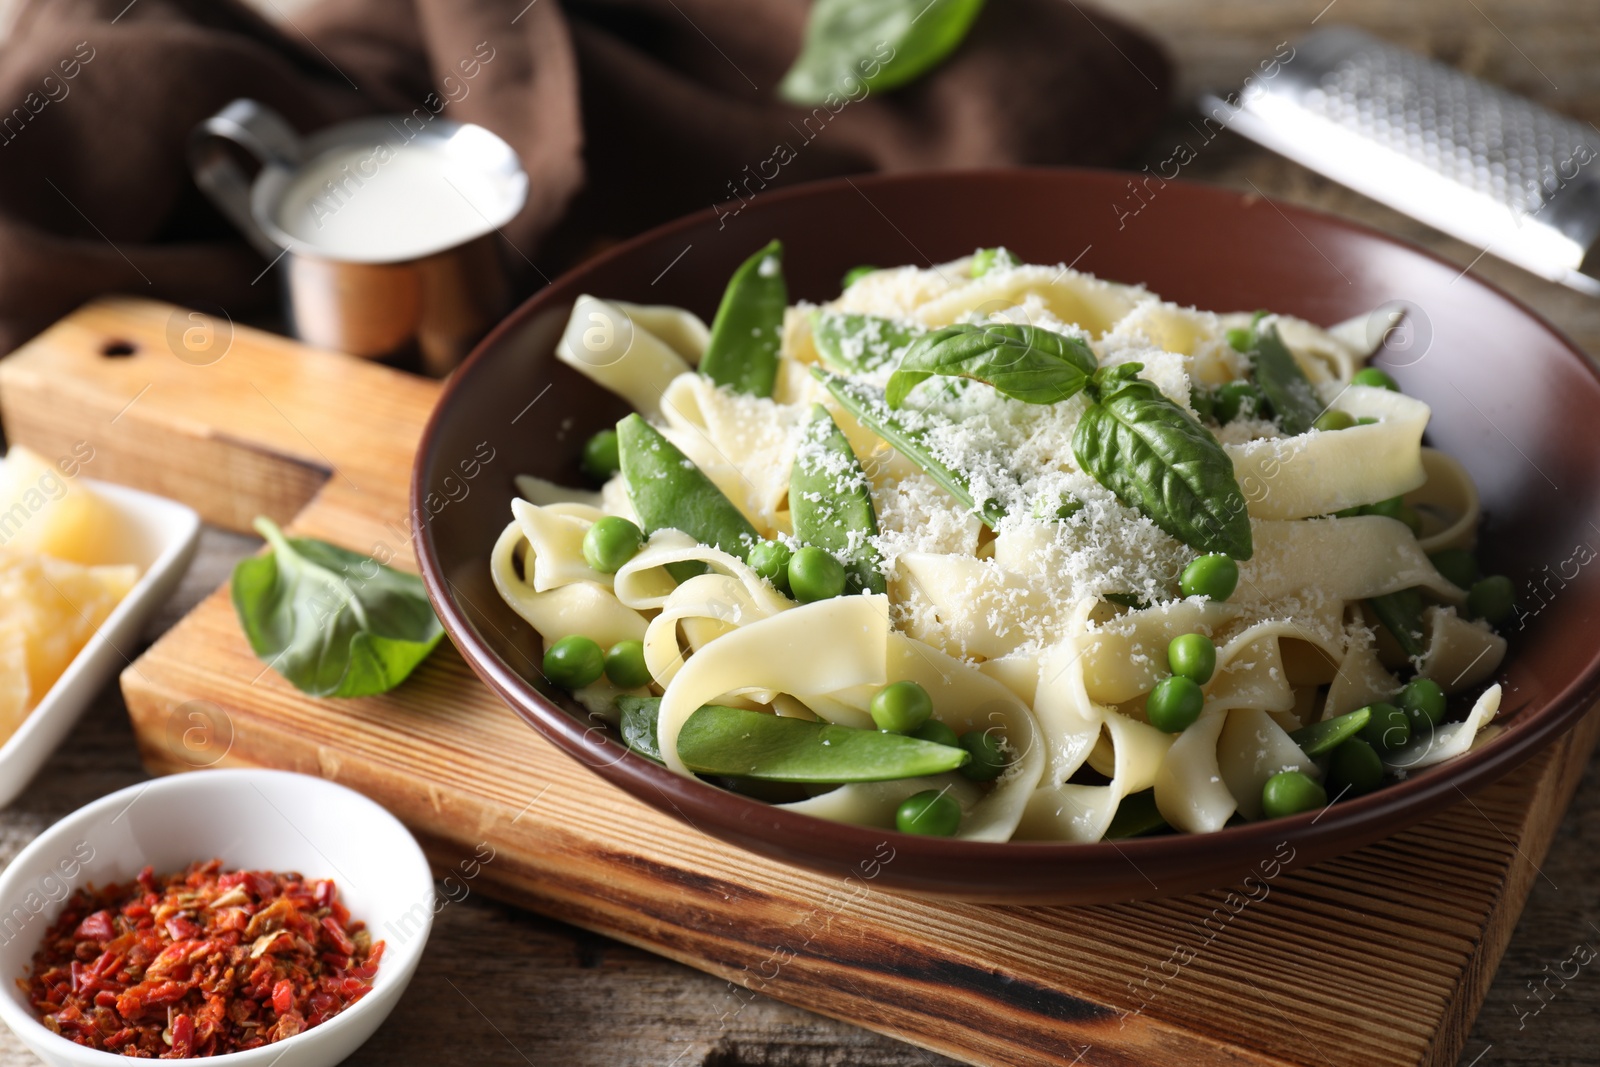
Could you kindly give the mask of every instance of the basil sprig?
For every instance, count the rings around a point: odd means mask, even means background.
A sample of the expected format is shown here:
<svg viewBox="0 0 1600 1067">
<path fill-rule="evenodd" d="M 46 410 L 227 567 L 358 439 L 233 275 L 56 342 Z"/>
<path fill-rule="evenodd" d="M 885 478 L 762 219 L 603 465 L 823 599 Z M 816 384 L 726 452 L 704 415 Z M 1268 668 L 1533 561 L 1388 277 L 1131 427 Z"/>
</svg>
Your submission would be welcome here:
<svg viewBox="0 0 1600 1067">
<path fill-rule="evenodd" d="M 886 399 L 890 408 L 899 408 L 916 384 L 936 375 L 963 377 L 985 382 L 1009 397 L 1032 404 L 1053 404 L 1081 392 L 1098 365 L 1091 349 L 1077 338 L 1025 324 L 1006 323 L 985 325 L 959 324 L 942 328 L 919 339 L 909 349 L 887 384 Z"/>
<path fill-rule="evenodd" d="M 1081 466 L 1125 503 L 1138 509 L 1164 531 L 1203 553 L 1222 553 L 1236 560 L 1248 560 L 1254 552 L 1247 505 L 1235 478 L 1231 460 L 1216 439 L 1188 413 L 1161 393 L 1151 381 L 1134 377 L 1143 365 L 1131 363 L 1098 370 L 1087 388 L 1096 399 L 1081 418 L 1073 435 L 1073 450 Z"/>
<path fill-rule="evenodd" d="M 417 577 L 385 567 L 370 558 L 315 539 L 286 537 L 273 522 L 259 517 L 254 525 L 270 545 L 270 553 L 240 561 L 232 576 L 232 599 L 240 624 L 255 654 L 301 691 L 317 697 L 358 697 L 385 692 L 400 684 L 439 642 L 444 632 Z"/>
<path fill-rule="evenodd" d="M 1275 325 L 1269 323 L 1263 328 L 1258 321 L 1255 325 L 1249 352 L 1256 382 L 1266 397 L 1286 434 L 1297 435 L 1309 431 L 1323 410 L 1315 389 L 1281 339 Z"/>
<path fill-rule="evenodd" d="M 994 501 L 984 501 L 980 507 L 971 491 L 966 477 L 938 458 L 927 444 L 923 432 L 908 425 L 884 404 L 883 395 L 874 388 L 813 365 L 812 373 L 856 420 L 888 443 L 918 466 L 940 486 L 992 529 L 1005 515 Z"/>
<path fill-rule="evenodd" d="M 867 92 L 886 90 L 911 82 L 939 64 L 961 43 L 983 6 L 983 0 L 816 0 L 810 12 L 800 55 L 777 88 L 780 95 L 792 103 L 809 106 L 859 98 Z"/>
</svg>

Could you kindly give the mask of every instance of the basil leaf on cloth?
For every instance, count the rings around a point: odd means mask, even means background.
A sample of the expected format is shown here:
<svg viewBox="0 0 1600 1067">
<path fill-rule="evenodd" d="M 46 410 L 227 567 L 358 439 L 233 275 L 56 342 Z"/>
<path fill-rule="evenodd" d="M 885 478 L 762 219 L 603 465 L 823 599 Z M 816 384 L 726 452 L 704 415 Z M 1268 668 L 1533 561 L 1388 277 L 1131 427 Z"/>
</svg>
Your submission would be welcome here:
<svg viewBox="0 0 1600 1067">
<path fill-rule="evenodd" d="M 903 454 L 992 529 L 1005 516 L 995 501 L 984 501 L 981 507 L 974 498 L 966 477 L 937 458 L 927 444 L 921 431 L 908 425 L 885 405 L 882 393 L 873 387 L 833 374 L 818 366 L 812 366 L 812 373 L 847 411 L 863 425 Z"/>
<path fill-rule="evenodd" d="M 913 344 L 887 383 L 886 399 L 890 408 L 899 408 L 915 385 L 935 375 L 970 378 L 991 385 L 1002 394 L 1027 403 L 1052 405 L 1083 390 L 1098 365 L 1094 354 L 1082 340 L 1025 324 L 1008 324 L 954 325 L 929 333 Z"/>
<path fill-rule="evenodd" d="M 314 696 L 353 697 L 379 694 L 398 686 L 439 642 L 444 633 L 418 577 L 383 566 L 373 559 L 318 540 L 286 537 L 268 518 L 257 518 L 254 525 L 270 545 L 271 552 L 239 562 L 232 576 L 232 600 L 242 628 L 255 654 L 301 691 Z"/>
<path fill-rule="evenodd" d="M 983 0 L 816 0 L 810 13 L 800 54 L 778 87 L 778 94 L 792 103 L 809 106 L 823 104 L 831 98 L 857 99 L 866 91 L 886 90 L 911 82 L 939 64 L 961 43 L 983 6 Z"/>
<path fill-rule="evenodd" d="M 1295 436 L 1309 431 L 1324 408 L 1313 386 L 1281 339 L 1275 325 L 1270 324 L 1263 328 L 1257 327 L 1250 352 L 1256 383 L 1265 395 L 1285 432 Z"/>
<path fill-rule="evenodd" d="M 1249 560 L 1254 550 L 1245 499 L 1235 479 L 1232 462 L 1214 437 L 1184 410 L 1161 393 L 1152 382 L 1132 376 L 1142 367 L 1138 364 L 1125 364 L 1097 372 L 1090 389 L 1099 395 L 1081 419 L 1073 435 L 1073 450 L 1081 466 L 1126 504 L 1136 508 L 1166 532 L 1201 552 L 1224 554 L 1236 560 Z"/>
</svg>

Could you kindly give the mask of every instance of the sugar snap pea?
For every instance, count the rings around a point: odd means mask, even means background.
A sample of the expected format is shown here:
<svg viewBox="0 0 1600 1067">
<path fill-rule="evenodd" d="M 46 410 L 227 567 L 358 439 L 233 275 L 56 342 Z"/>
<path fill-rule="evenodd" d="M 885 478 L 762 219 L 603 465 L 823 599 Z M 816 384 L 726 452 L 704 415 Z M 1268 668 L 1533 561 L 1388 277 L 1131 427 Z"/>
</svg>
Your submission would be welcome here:
<svg viewBox="0 0 1600 1067">
<path fill-rule="evenodd" d="M 667 528 L 680 530 L 703 544 L 715 547 L 742 560 L 761 537 L 740 511 L 696 465 L 635 412 L 621 420 L 617 425 L 621 468 L 635 512 L 647 534 Z M 668 571 L 680 582 L 702 570 L 691 565 L 668 565 Z"/>
<path fill-rule="evenodd" d="M 1308 432 L 1322 412 L 1323 406 L 1318 399 L 1315 390 L 1282 340 L 1274 324 L 1256 326 L 1250 354 L 1256 381 L 1277 414 L 1285 432 L 1293 435 Z"/>
<path fill-rule="evenodd" d="M 965 750 L 904 735 L 848 727 L 716 705 L 704 705 L 688 718 L 678 736 L 678 755 L 696 773 L 774 781 L 829 784 L 897 780 L 954 771 L 972 758 Z M 659 761 L 655 728 L 661 699 L 654 697 L 621 697 L 624 737 L 632 749 Z"/>
<path fill-rule="evenodd" d="M 1366 601 L 1379 620 L 1395 639 L 1408 658 L 1416 659 L 1424 654 L 1421 598 L 1416 589 L 1408 589 L 1370 598 Z"/>
<path fill-rule="evenodd" d="M 886 407 L 882 391 L 814 366 L 812 372 L 847 411 L 865 426 L 903 454 L 992 529 L 1004 518 L 1004 513 L 994 500 L 983 501 L 981 508 L 971 493 L 966 477 L 938 459 L 927 445 L 922 432 L 908 425 L 902 416 Z"/>
<path fill-rule="evenodd" d="M 813 340 L 819 355 L 831 369 L 845 374 L 870 373 L 884 367 L 897 366 L 907 349 L 926 332 L 920 328 L 885 317 L 863 314 L 819 310 L 811 314 Z"/>
<path fill-rule="evenodd" d="M 878 554 L 868 539 L 879 533 L 867 477 L 847 440 L 822 405 L 814 405 L 811 421 L 806 427 L 791 473 L 789 497 L 795 535 L 804 546 L 814 546 L 829 552 L 846 567 L 846 592 L 884 593 L 886 587 Z"/>
<path fill-rule="evenodd" d="M 1371 716 L 1371 708 L 1364 707 L 1334 718 L 1311 724 L 1291 732 L 1288 737 L 1308 756 L 1314 757 L 1332 751 L 1348 738 L 1358 735 L 1367 725 Z"/>
<path fill-rule="evenodd" d="M 782 268 L 782 244 L 776 239 L 745 261 L 735 272 L 729 282 L 711 327 L 709 341 L 698 369 L 715 383 L 752 396 L 771 397 L 776 382 L 783 320 L 788 296 Z"/>
<path fill-rule="evenodd" d="M 1105 833 L 1107 839 L 1120 839 L 1140 836 L 1167 827 L 1167 822 L 1157 809 L 1153 788 L 1126 795 L 1121 801 Z"/>
</svg>

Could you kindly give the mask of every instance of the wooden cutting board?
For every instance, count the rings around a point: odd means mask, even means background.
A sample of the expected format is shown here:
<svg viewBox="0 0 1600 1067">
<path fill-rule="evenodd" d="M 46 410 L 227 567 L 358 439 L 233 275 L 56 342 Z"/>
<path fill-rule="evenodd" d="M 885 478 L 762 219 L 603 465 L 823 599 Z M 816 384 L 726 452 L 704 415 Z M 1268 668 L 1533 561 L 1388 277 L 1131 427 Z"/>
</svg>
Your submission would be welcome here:
<svg viewBox="0 0 1600 1067">
<path fill-rule="evenodd" d="M 1269 878 L 1249 894 L 1226 889 L 1158 902 L 1087 908 L 1007 907 L 917 901 L 873 891 L 869 875 L 843 884 L 731 849 L 634 801 L 551 748 L 491 695 L 447 644 L 394 694 L 352 701 L 313 701 L 294 690 L 252 656 L 221 588 L 126 669 L 121 681 L 145 761 L 157 773 L 236 764 L 294 769 L 341 781 L 384 803 L 416 831 L 441 869 L 459 874 L 476 855 L 478 887 L 541 912 L 728 978 L 727 1019 L 738 1014 L 751 989 L 981 1065 L 1306 1065 L 1312 1067 L 1454 1064 L 1564 809 L 1600 734 L 1595 714 L 1512 776 L 1422 825 L 1341 859 Z M 0 363 L 0 417 L 10 440 L 54 456 L 85 440 L 96 449 L 87 474 L 182 499 L 216 525 L 244 530 L 256 514 L 411 568 L 406 485 L 419 432 L 439 385 L 148 300 L 113 299 L 86 306 Z M 504 456 L 483 477 L 510 477 L 515 462 Z"/>
</svg>

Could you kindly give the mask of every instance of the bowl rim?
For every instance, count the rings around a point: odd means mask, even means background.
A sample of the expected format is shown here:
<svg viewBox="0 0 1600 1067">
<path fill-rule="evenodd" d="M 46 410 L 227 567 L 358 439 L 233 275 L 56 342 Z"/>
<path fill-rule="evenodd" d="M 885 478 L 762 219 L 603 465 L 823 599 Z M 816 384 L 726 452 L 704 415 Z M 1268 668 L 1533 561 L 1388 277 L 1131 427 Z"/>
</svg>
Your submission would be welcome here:
<svg viewBox="0 0 1600 1067">
<path fill-rule="evenodd" d="M 26 862 L 80 830 L 103 824 L 114 810 L 118 812 L 149 791 L 226 790 L 264 779 L 273 784 L 293 780 L 302 788 L 323 788 L 344 793 L 368 808 L 371 818 L 391 823 L 413 850 L 411 857 L 419 864 L 429 892 L 433 889 L 431 866 L 412 834 L 399 819 L 380 804 L 356 790 L 328 779 L 289 771 L 260 768 L 214 768 L 172 775 L 135 783 L 101 797 L 58 819 L 34 838 L 0 872 L 0 900 L 5 899 Z M 258 1067 L 276 1062 L 289 1046 L 309 1047 L 308 1037 L 328 1040 L 328 1031 L 350 1029 L 350 1020 L 364 1020 L 374 1012 L 390 1010 L 383 1004 L 393 986 L 396 996 L 403 992 L 432 932 L 433 910 L 427 907 L 420 934 L 395 947 L 392 957 L 387 945 L 371 992 L 326 1022 L 270 1045 L 206 1058 L 204 1062 L 233 1067 Z M 84 1064 L 125 1064 L 132 1062 L 125 1056 L 80 1045 L 47 1029 L 29 1007 L 7 995 L 0 995 L 0 1019 L 26 1043 L 33 1043 L 23 1030 L 42 1036 L 65 1057 Z"/>
<path fill-rule="evenodd" d="M 447 633 L 473 671 L 523 720 L 580 764 L 606 778 L 626 781 L 628 792 L 659 792 L 682 820 L 689 821 L 678 801 L 715 800 L 727 817 L 766 839 L 783 838 L 785 856 L 845 852 L 867 856 L 890 833 L 898 853 L 974 866 L 1002 860 L 1033 870 L 1067 870 L 1071 860 L 1094 864 L 1122 859 L 1142 875 L 1138 860 L 1181 862 L 1202 861 L 1224 843 L 1267 856 L 1287 838 L 1309 846 L 1347 839 L 1362 844 L 1388 836 L 1509 774 L 1565 732 L 1600 698 L 1600 645 L 1571 682 L 1539 707 L 1520 711 L 1523 721 L 1457 758 L 1436 764 L 1364 796 L 1290 817 L 1237 824 L 1210 833 L 1176 834 L 1090 842 L 1016 841 L 995 842 L 925 837 L 834 822 L 788 810 L 675 773 L 627 750 L 620 740 L 603 733 L 597 745 L 594 729 L 532 687 L 477 636 L 473 622 L 455 601 L 422 502 L 444 416 L 465 380 L 516 330 L 554 301 L 550 294 L 574 273 L 611 265 L 664 238 L 698 227 L 721 217 L 717 204 L 656 226 L 568 269 L 509 313 L 476 347 L 445 383 L 419 439 L 410 482 L 411 525 L 421 577 Z M 853 175 L 808 182 L 761 194 L 770 204 L 849 188 L 861 193 L 888 186 L 976 181 L 1063 180 L 1125 175 L 1109 168 L 1059 166 L 978 168 Z M 1460 274 L 1458 279 L 1511 306 L 1551 336 L 1586 373 L 1600 384 L 1600 370 L 1569 337 L 1516 297 L 1432 251 L 1359 222 L 1316 209 L 1274 199 L 1273 206 L 1291 220 L 1303 219 L 1410 252 Z M 1250 194 L 1214 183 L 1175 179 L 1170 182 L 1203 197 L 1233 201 Z M 1418 813 L 1395 828 L 1393 814 L 1401 809 Z"/>
</svg>

